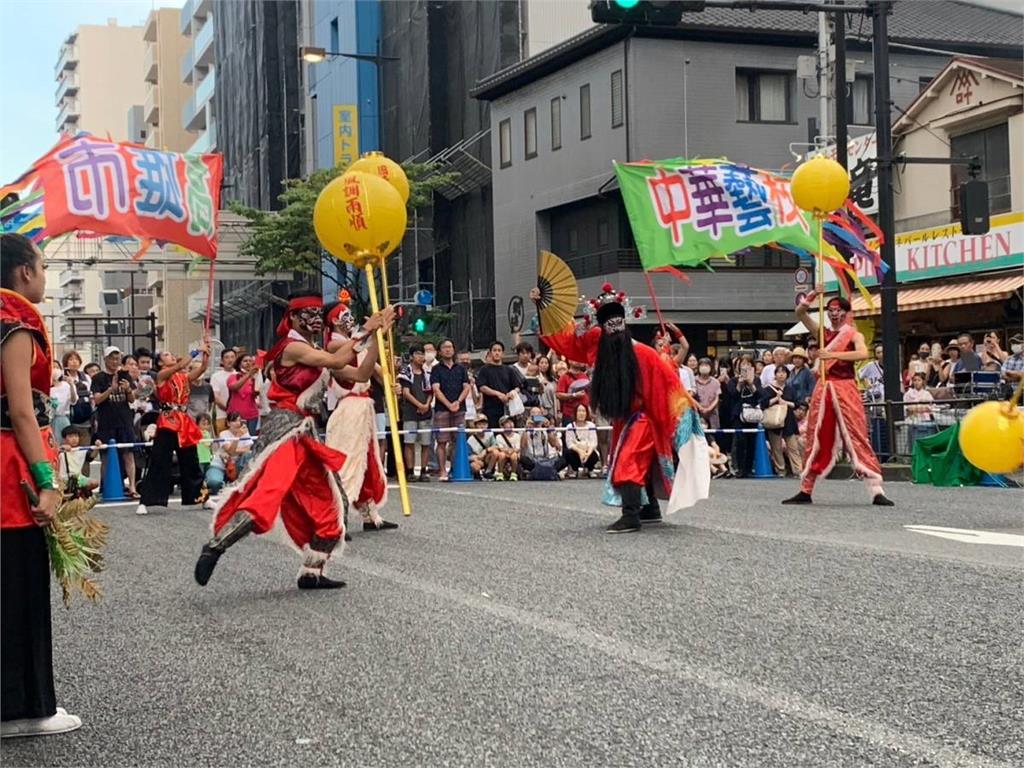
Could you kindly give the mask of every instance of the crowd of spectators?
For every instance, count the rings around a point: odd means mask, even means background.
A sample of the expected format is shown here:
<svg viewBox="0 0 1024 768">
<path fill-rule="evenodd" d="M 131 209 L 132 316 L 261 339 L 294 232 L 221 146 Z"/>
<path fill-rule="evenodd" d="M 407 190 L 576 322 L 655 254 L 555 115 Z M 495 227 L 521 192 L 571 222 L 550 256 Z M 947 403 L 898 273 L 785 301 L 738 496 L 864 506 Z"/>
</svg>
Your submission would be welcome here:
<svg viewBox="0 0 1024 768">
<path fill-rule="evenodd" d="M 480 357 L 458 349 L 450 339 L 439 343 L 413 343 L 396 363 L 397 381 L 390 385 L 397 395 L 407 476 L 410 481 L 448 480 L 455 432 L 465 426 L 472 472 L 479 478 L 503 481 L 604 476 L 611 434 L 608 423 L 590 410 L 590 373 L 585 366 L 519 341 L 508 356 L 503 343 L 495 341 Z M 668 334 L 654 340 L 664 359 L 678 368 L 681 382 L 692 395 L 712 445 L 712 470 L 716 477 L 748 477 L 753 473 L 758 425 L 765 430 L 774 471 L 781 475 L 800 474 L 807 405 L 815 385 L 813 369 L 819 345 L 811 337 L 802 345 L 716 357 L 696 355 L 674 325 L 675 343 Z M 84 364 L 78 352 L 67 352 L 55 367 L 51 392 L 54 431 L 62 445 L 61 473 L 67 482 L 84 489 L 97 485 L 89 469 L 94 450 L 106 465 L 109 441 L 117 442 L 126 493 L 134 498 L 147 461 L 146 441 L 151 440 L 161 405 L 156 398 L 154 353 L 144 347 L 127 354 L 109 345 L 98 363 Z M 242 348 L 226 348 L 211 365 L 211 373 L 192 384 L 188 412 L 207 438 L 198 450 L 208 490 L 215 493 L 243 469 L 263 415 L 269 411 L 269 379 L 256 356 Z M 998 333 L 988 332 L 977 350 L 971 334 L 962 334 L 946 343 L 922 342 L 902 373 L 905 419 L 913 439 L 933 432 L 941 401 L 963 396 L 965 384 L 985 374 L 996 396 L 1007 396 L 1024 375 L 1024 340 L 1019 333 L 1009 337 L 1005 352 Z M 867 409 L 885 400 L 883 348 L 879 344 L 858 372 Z M 376 379 L 371 388 L 383 450 L 387 454 L 384 380 Z M 327 397 L 324 420 L 337 400 Z"/>
</svg>

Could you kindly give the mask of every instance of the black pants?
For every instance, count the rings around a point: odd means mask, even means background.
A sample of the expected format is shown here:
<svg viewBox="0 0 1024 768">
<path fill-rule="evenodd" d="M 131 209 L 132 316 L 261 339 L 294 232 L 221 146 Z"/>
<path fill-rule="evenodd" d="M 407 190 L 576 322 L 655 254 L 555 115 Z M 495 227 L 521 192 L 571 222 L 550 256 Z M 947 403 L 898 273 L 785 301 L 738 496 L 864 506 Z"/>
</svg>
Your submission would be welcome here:
<svg viewBox="0 0 1024 768">
<path fill-rule="evenodd" d="M 185 448 L 179 446 L 177 433 L 171 430 L 158 429 L 152 445 L 146 476 L 139 486 L 142 505 L 166 506 L 173 484 L 171 455 L 176 452 L 183 504 L 188 505 L 197 503 L 204 480 L 203 474 L 199 464 L 196 446 Z"/>
<path fill-rule="evenodd" d="M 7 720 L 53 716 L 57 712 L 53 679 L 50 598 L 50 570 L 45 535 L 41 528 L 33 526 L 29 528 L 5 529 L 0 533 L 0 568 L 2 575 L 0 586 L 0 676 L 2 695 L 0 718 Z"/>
<path fill-rule="evenodd" d="M 756 441 L 758 434 L 752 433 L 739 433 L 734 436 L 734 448 L 735 452 L 734 469 L 737 475 L 741 477 L 747 477 L 752 474 L 754 461 Z M 741 428 L 748 428 L 750 425 L 741 422 Z"/>
<path fill-rule="evenodd" d="M 536 466 L 536 459 L 524 454 L 519 457 L 519 464 L 521 468 L 528 472 L 532 471 Z M 564 457 L 559 455 L 551 458 L 555 472 L 559 472 L 566 467 L 566 462 Z"/>
<path fill-rule="evenodd" d="M 594 469 L 598 462 L 599 458 L 598 453 L 594 451 L 590 453 L 585 462 L 581 462 L 580 455 L 574 450 L 568 449 L 565 454 L 569 467 L 574 471 L 579 471 L 582 467 L 589 471 Z"/>
</svg>

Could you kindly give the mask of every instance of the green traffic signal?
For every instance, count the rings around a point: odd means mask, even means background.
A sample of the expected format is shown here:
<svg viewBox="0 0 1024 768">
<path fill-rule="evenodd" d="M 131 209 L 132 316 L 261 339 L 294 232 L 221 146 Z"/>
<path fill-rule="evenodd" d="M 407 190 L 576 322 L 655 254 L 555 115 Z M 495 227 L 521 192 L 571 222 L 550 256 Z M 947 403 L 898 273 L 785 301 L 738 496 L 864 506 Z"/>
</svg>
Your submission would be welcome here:
<svg viewBox="0 0 1024 768">
<path fill-rule="evenodd" d="M 634 7 L 638 4 L 639 0 L 614 0 L 614 4 L 624 9 L 630 9 Z"/>
<path fill-rule="evenodd" d="M 421 334 L 425 332 L 427 328 L 426 320 L 423 318 L 417 318 L 414 323 L 414 330 L 417 334 Z"/>
</svg>

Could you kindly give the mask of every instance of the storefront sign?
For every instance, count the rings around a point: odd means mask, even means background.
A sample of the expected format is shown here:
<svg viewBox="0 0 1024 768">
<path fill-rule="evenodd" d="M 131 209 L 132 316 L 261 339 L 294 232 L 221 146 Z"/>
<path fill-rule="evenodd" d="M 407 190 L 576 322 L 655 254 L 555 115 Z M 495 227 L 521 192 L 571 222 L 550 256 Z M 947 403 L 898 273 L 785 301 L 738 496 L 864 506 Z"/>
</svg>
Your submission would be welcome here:
<svg viewBox="0 0 1024 768">
<path fill-rule="evenodd" d="M 333 158 L 335 167 L 346 167 L 359 157 L 359 136 L 358 105 L 335 105 L 333 109 Z"/>
<path fill-rule="evenodd" d="M 990 230 L 986 235 L 964 236 L 959 223 L 935 228 L 914 231 L 897 235 L 895 249 L 897 280 L 902 283 L 939 277 L 987 272 L 993 270 L 1024 266 L 1024 211 L 993 216 Z M 874 285 L 878 282 L 869 265 L 863 265 L 857 272 L 865 285 Z M 826 268 L 829 279 L 825 286 L 833 291 L 838 285 L 830 269 Z"/>
<path fill-rule="evenodd" d="M 878 211 L 878 189 L 877 170 L 874 161 L 877 155 L 877 137 L 875 131 L 849 140 L 847 146 L 847 164 L 851 179 L 851 199 L 866 213 L 875 215 Z M 808 156 L 822 155 L 834 161 L 838 155 L 834 144 L 822 150 L 813 152 Z"/>
</svg>

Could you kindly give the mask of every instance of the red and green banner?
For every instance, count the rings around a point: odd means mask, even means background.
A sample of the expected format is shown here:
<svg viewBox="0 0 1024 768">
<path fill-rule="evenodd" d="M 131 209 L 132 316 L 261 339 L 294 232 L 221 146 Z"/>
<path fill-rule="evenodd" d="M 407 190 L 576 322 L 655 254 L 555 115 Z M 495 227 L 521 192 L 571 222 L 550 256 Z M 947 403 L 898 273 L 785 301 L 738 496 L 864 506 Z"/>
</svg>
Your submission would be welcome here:
<svg viewBox="0 0 1024 768">
<path fill-rule="evenodd" d="M 0 189 L 0 220 L 3 230 L 22 233 L 39 243 L 70 232 L 136 238 L 145 242 L 172 243 L 205 257 L 217 257 L 217 224 L 222 178 L 222 156 L 217 154 L 193 155 L 160 151 L 133 144 L 109 141 L 85 134 L 66 136 L 17 181 Z"/>
<path fill-rule="evenodd" d="M 788 178 L 747 166 L 723 161 L 674 158 L 655 162 L 615 163 L 615 170 L 643 268 L 650 270 L 673 266 L 692 266 L 751 247 L 774 243 L 804 256 L 818 250 L 818 225 L 811 214 L 802 212 L 793 201 Z"/>
</svg>

